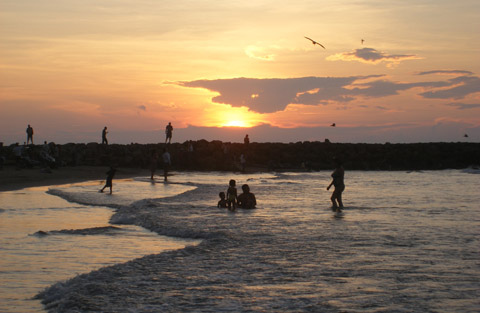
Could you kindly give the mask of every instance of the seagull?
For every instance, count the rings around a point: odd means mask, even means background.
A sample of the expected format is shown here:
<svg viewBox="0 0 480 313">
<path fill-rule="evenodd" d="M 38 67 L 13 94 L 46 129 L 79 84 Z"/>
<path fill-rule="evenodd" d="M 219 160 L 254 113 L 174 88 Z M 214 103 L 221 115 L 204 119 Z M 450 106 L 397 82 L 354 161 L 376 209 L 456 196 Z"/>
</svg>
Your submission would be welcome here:
<svg viewBox="0 0 480 313">
<path fill-rule="evenodd" d="M 337 125 L 334 123 L 329 126 L 334 127 Z"/>
<path fill-rule="evenodd" d="M 305 38 L 311 41 L 313 45 L 317 44 L 318 45 L 325 49 L 326 49 L 323 45 L 319 43 L 308 37 L 304 36 Z"/>
</svg>

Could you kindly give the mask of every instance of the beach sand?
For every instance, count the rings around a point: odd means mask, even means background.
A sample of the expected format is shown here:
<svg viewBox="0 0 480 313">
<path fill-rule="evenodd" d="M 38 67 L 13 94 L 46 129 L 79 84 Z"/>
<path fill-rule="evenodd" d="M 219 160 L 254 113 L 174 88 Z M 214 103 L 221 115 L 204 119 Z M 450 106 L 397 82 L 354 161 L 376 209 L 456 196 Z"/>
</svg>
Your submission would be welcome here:
<svg viewBox="0 0 480 313">
<path fill-rule="evenodd" d="M 51 170 L 50 172 L 46 172 L 40 168 L 22 169 L 16 170 L 14 166 L 4 166 L 0 173 L 0 191 L 8 191 L 21 189 L 31 187 L 55 185 L 65 184 L 93 180 L 105 180 L 108 167 L 98 166 L 99 167 L 91 166 L 63 167 Z M 118 168 L 114 179 L 119 179 L 140 176 L 150 176 L 148 169 L 123 168 Z"/>
</svg>

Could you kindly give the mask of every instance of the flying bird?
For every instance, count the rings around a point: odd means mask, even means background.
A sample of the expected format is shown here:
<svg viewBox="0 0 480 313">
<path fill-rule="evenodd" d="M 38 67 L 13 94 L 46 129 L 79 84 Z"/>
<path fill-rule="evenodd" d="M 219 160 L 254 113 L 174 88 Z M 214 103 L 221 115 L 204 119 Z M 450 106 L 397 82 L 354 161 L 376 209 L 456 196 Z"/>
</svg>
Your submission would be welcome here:
<svg viewBox="0 0 480 313">
<path fill-rule="evenodd" d="M 319 43 L 308 37 L 304 36 L 305 38 L 311 41 L 313 45 L 317 44 L 318 45 L 325 49 L 326 49 L 323 45 Z"/>
<path fill-rule="evenodd" d="M 333 123 L 329 126 L 334 127 L 337 125 L 334 123 Z"/>
<path fill-rule="evenodd" d="M 465 134 L 464 137 L 467 137 L 465 138 L 469 137 L 468 134 Z"/>
</svg>

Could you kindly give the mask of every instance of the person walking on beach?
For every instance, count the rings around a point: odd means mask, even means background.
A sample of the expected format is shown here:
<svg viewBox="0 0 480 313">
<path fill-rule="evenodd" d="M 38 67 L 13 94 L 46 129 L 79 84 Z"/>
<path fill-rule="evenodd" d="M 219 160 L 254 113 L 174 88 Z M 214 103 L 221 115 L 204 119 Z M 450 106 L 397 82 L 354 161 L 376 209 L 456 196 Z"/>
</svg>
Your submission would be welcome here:
<svg viewBox="0 0 480 313">
<path fill-rule="evenodd" d="M 107 135 L 108 131 L 107 132 L 107 128 L 106 125 L 102 131 L 102 145 L 104 144 L 108 145 Z"/>
<path fill-rule="evenodd" d="M 164 152 L 162 155 L 163 162 L 164 176 L 164 181 L 167 181 L 168 172 L 171 165 L 171 158 L 170 154 L 166 148 L 165 147 Z"/>
<path fill-rule="evenodd" d="M 110 167 L 110 170 L 105 173 L 107 174 L 106 183 L 105 185 L 100 191 L 102 194 L 104 190 L 107 187 L 111 188 L 110 189 L 110 194 L 112 194 L 113 180 L 113 178 L 116 172 L 116 170 L 114 167 Z"/>
<path fill-rule="evenodd" d="M 338 213 L 339 213 L 343 210 L 342 193 L 345 189 L 344 178 L 344 169 L 341 161 L 337 158 L 334 159 L 335 165 L 335 171 L 331 174 L 332 178 L 332 182 L 330 184 L 327 188 L 328 191 L 332 185 L 335 187 L 331 197 L 332 205 L 332 209 Z"/>
<path fill-rule="evenodd" d="M 27 136 L 27 141 L 26 143 L 28 144 L 30 140 L 31 144 L 34 144 L 33 140 L 33 136 L 34 132 L 33 129 L 29 123 L 28 126 L 26 130 Z"/>
<path fill-rule="evenodd" d="M 236 181 L 232 179 L 232 180 L 229 181 L 229 187 L 227 190 L 227 206 L 230 211 L 234 211 L 236 210 L 237 192 L 236 185 Z"/>
<path fill-rule="evenodd" d="M 165 142 L 166 144 L 168 140 L 168 143 L 171 143 L 171 141 L 173 130 L 173 125 L 172 127 L 171 123 L 170 121 L 166 127 L 165 134 L 166 132 L 166 138 Z"/>
</svg>

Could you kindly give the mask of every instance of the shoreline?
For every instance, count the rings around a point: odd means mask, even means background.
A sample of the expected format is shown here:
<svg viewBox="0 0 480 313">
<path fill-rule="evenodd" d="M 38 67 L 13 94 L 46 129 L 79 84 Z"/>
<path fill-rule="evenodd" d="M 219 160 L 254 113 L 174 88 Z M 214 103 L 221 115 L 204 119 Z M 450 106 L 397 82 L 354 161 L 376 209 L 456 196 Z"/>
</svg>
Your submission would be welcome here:
<svg viewBox="0 0 480 313">
<path fill-rule="evenodd" d="M 22 169 L 18 170 L 13 166 L 4 166 L 0 173 L 0 192 L 7 191 L 20 190 L 25 188 L 75 183 L 93 180 L 104 181 L 106 178 L 106 172 L 109 167 L 101 166 L 90 166 L 60 167 L 47 172 L 40 168 Z M 150 176 L 149 171 L 145 169 L 129 168 L 121 168 L 117 170 L 114 180 L 119 179 L 129 178 L 137 176 Z"/>
</svg>

